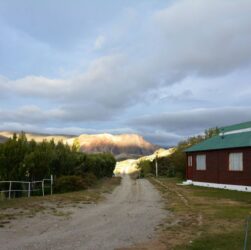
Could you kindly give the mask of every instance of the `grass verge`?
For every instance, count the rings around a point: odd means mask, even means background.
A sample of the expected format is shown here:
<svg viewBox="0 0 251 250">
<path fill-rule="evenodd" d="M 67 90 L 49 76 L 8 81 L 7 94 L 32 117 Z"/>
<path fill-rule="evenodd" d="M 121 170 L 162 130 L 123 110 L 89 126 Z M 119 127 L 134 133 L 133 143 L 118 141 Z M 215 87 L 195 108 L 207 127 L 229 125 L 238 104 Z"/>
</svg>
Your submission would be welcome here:
<svg viewBox="0 0 251 250">
<path fill-rule="evenodd" d="M 172 178 L 160 178 L 157 180 L 152 178 L 148 179 L 160 190 L 166 203 L 166 209 L 170 212 L 168 217 L 162 225 L 162 232 L 160 236 L 161 242 L 165 244 L 167 249 L 184 250 L 182 249 L 197 250 L 216 250 L 220 249 L 225 250 L 238 250 L 243 248 L 244 238 L 244 232 L 245 220 L 251 213 L 251 194 L 242 192 L 208 188 L 189 186 L 185 186 L 177 185 L 178 179 Z M 251 234 L 249 238 L 251 243 Z"/>
</svg>

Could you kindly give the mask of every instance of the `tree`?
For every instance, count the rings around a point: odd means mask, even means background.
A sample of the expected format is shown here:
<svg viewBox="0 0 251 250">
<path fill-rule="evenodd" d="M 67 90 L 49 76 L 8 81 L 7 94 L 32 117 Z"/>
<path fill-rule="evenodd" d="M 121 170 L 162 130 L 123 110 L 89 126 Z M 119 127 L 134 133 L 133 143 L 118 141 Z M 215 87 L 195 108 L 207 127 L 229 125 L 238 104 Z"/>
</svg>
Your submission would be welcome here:
<svg viewBox="0 0 251 250">
<path fill-rule="evenodd" d="M 210 128 L 206 130 L 205 131 L 205 139 L 208 139 L 214 136 L 219 134 L 220 133 L 220 129 L 217 127 L 213 128 Z"/>
<path fill-rule="evenodd" d="M 72 147 L 73 151 L 74 151 L 78 152 L 80 149 L 80 143 L 78 138 L 75 138 L 73 142 L 73 146 Z"/>
<path fill-rule="evenodd" d="M 36 143 L 34 140 L 28 141 L 23 131 L 19 136 L 15 135 L 4 143 L 0 145 L 0 180 L 40 180 L 44 178 L 48 178 L 51 174 L 58 177 L 63 176 L 70 176 L 74 174 L 84 176 L 92 172 L 97 178 L 108 177 L 112 176 L 116 162 L 114 157 L 110 154 L 96 154 L 88 155 L 77 150 L 77 146 L 71 147 L 68 145 L 61 142 L 56 143 L 52 140 L 48 142 L 45 140 L 40 143 Z"/>
<path fill-rule="evenodd" d="M 184 151 L 188 148 L 203 141 L 212 137 L 219 134 L 219 130 L 216 126 L 216 128 L 212 128 L 205 130 L 204 134 L 196 136 L 190 137 L 186 140 L 179 142 L 174 153 L 173 154 L 169 156 L 170 161 L 170 165 L 173 170 L 175 174 L 183 178 L 185 177 L 186 156 L 186 155 Z"/>
</svg>

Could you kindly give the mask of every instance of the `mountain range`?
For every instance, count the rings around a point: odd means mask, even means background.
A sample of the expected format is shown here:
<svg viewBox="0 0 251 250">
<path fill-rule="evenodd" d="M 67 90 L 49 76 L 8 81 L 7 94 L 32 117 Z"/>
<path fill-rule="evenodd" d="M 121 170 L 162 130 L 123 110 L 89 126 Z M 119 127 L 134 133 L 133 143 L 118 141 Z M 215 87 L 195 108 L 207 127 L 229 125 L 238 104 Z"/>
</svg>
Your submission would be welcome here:
<svg viewBox="0 0 251 250">
<path fill-rule="evenodd" d="M 108 152 L 112 153 L 116 158 L 118 160 L 133 158 L 137 158 L 141 156 L 152 154 L 155 150 L 159 148 L 158 146 L 154 145 L 147 141 L 141 136 L 137 134 L 122 134 L 118 135 L 106 134 L 83 134 L 79 136 L 63 135 L 55 135 L 32 133 L 26 133 L 27 140 L 31 140 L 33 139 L 37 142 L 41 142 L 44 140 L 48 141 L 52 139 L 56 142 L 62 141 L 64 143 L 68 143 L 71 147 L 74 143 L 79 146 L 80 151 L 85 152 L 91 153 Z M 5 141 L 13 135 L 13 132 L 9 131 L 2 131 L 0 134 L 0 143 Z"/>
</svg>

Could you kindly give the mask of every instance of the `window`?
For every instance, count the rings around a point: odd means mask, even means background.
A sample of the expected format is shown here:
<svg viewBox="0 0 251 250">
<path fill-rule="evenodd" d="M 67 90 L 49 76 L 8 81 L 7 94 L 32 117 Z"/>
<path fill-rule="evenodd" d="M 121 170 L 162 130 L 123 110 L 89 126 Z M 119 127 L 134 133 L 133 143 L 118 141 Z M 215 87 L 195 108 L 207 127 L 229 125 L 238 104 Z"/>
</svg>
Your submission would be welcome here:
<svg viewBox="0 0 251 250">
<path fill-rule="evenodd" d="M 206 155 L 197 155 L 196 158 L 196 169 L 199 170 L 206 170 Z"/>
<path fill-rule="evenodd" d="M 192 156 L 188 156 L 188 166 L 192 166 Z"/>
<path fill-rule="evenodd" d="M 243 153 L 230 153 L 229 156 L 229 170 L 232 171 L 243 171 Z"/>
</svg>

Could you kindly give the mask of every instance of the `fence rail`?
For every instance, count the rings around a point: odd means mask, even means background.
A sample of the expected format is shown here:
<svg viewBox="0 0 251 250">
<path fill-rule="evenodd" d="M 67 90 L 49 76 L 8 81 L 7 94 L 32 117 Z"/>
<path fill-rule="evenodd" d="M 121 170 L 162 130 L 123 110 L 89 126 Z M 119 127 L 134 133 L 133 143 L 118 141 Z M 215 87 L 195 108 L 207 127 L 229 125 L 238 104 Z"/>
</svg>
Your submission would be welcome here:
<svg viewBox="0 0 251 250">
<path fill-rule="evenodd" d="M 43 197 L 45 194 L 45 182 L 50 182 L 50 193 L 52 196 L 53 192 L 53 177 L 52 174 L 50 179 L 44 179 L 40 181 L 34 181 L 30 182 L 26 181 L 0 181 L 0 184 L 8 184 L 8 189 L 6 189 L 0 190 L 0 193 L 8 193 L 8 198 L 11 199 L 11 194 L 14 192 L 27 192 L 27 196 L 29 197 L 31 196 L 31 192 L 40 191 L 41 189 Z M 13 183 L 14 185 L 15 183 L 20 184 L 26 184 L 28 185 L 28 189 L 17 189 L 13 187 Z M 33 188 L 35 184 L 39 184 L 37 183 L 41 183 L 41 188 Z"/>
</svg>

